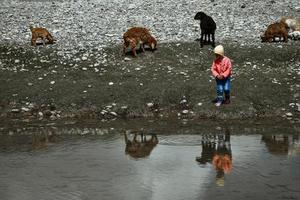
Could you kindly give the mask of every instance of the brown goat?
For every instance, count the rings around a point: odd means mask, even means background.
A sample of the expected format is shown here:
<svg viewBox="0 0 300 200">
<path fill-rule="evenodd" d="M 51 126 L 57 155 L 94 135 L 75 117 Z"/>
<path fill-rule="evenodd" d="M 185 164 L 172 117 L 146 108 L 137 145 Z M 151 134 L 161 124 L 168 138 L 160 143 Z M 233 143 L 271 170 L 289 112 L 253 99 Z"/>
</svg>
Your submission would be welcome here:
<svg viewBox="0 0 300 200">
<path fill-rule="evenodd" d="M 137 45 L 140 44 L 140 47 L 144 53 L 145 51 L 144 47 L 145 43 L 147 45 L 153 50 L 156 48 L 157 42 L 155 38 L 151 35 L 148 29 L 140 27 L 133 27 L 126 31 L 123 36 L 124 42 L 123 48 L 123 52 L 125 55 L 126 48 L 130 46 L 134 56 L 136 56 L 137 55 L 136 50 Z"/>
<path fill-rule="evenodd" d="M 266 31 L 265 31 L 264 35 L 261 36 L 262 42 L 270 42 L 274 41 L 275 37 L 284 38 L 284 42 L 287 42 L 288 40 L 288 25 L 286 23 L 282 22 L 277 22 L 268 26 Z"/>
<path fill-rule="evenodd" d="M 51 35 L 47 29 L 43 28 L 34 28 L 31 26 L 30 25 L 30 29 L 32 33 L 31 45 L 36 46 L 36 43 L 37 39 L 41 38 L 43 42 L 44 46 L 45 44 L 45 40 L 47 39 L 49 44 L 53 44 L 54 42 L 52 35 Z"/>
<path fill-rule="evenodd" d="M 141 140 L 138 140 L 137 138 L 138 134 L 134 134 L 134 136 L 132 140 L 129 140 L 127 134 L 128 133 L 124 133 L 125 140 L 126 144 L 125 153 L 130 155 L 131 157 L 136 159 L 141 158 L 143 158 L 149 156 L 154 147 L 158 144 L 158 139 L 156 135 L 155 134 L 151 135 L 151 138 L 149 139 L 146 138 L 146 135 L 142 134 L 140 134 L 141 138 Z"/>
</svg>

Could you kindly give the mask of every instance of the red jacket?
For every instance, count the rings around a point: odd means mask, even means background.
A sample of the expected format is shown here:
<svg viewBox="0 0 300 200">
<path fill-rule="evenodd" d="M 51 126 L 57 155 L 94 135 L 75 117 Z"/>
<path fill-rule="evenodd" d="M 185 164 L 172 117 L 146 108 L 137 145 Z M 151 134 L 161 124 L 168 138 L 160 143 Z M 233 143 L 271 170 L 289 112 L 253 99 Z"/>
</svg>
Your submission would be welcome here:
<svg viewBox="0 0 300 200">
<path fill-rule="evenodd" d="M 226 78 L 230 76 L 231 74 L 232 66 L 231 62 L 229 58 L 225 56 L 218 58 L 214 60 L 211 68 L 212 74 L 215 78 L 218 75 L 222 75 Z"/>
</svg>

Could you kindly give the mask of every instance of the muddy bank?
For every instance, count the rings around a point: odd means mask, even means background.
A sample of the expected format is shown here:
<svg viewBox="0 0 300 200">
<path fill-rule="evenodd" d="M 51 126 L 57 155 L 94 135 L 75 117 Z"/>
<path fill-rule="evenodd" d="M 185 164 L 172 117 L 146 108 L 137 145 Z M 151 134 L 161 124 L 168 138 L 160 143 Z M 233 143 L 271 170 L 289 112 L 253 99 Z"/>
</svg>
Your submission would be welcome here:
<svg viewBox="0 0 300 200">
<path fill-rule="evenodd" d="M 66 56 L 60 54 L 55 45 L 35 48 L 25 45 L 1 45 L 0 50 L 1 71 L 0 80 L 1 118 L 36 119 L 49 119 L 53 120 L 70 118 L 93 119 L 104 119 L 146 117 L 203 118 L 237 119 L 263 117 L 279 117 L 298 118 L 300 109 L 299 101 L 300 93 L 300 60 L 299 56 L 300 49 L 298 41 L 290 41 L 286 44 L 280 43 L 266 44 L 258 43 L 246 46 L 238 42 L 228 41 L 223 42 L 227 54 L 233 61 L 232 92 L 232 104 L 217 108 L 210 102 L 215 96 L 215 82 L 210 73 L 210 68 L 213 57 L 210 46 L 205 46 L 202 50 L 197 41 L 188 43 L 163 43 L 158 46 L 158 50 L 154 52 L 139 53 L 137 58 L 132 58 L 130 54 L 124 56 L 121 52 L 121 45 L 100 49 L 94 48 L 78 49 L 75 59 L 70 59 Z M 72 51 L 66 48 L 65 52 Z"/>
</svg>

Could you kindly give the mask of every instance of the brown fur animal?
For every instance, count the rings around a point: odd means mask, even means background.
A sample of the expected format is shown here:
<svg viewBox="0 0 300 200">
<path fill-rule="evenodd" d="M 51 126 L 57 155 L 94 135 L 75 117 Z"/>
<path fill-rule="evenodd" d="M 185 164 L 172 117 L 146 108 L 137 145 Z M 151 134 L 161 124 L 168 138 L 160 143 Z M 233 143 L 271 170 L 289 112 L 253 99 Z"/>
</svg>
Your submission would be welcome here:
<svg viewBox="0 0 300 200">
<path fill-rule="evenodd" d="M 36 43 L 37 39 L 41 38 L 43 42 L 44 46 L 45 44 L 46 39 L 47 39 L 49 44 L 53 44 L 54 42 L 54 41 L 52 36 L 47 29 L 43 28 L 34 28 L 31 26 L 30 25 L 30 29 L 32 33 L 31 45 L 36 46 Z"/>
<path fill-rule="evenodd" d="M 284 38 L 284 42 L 287 42 L 288 40 L 288 25 L 286 23 L 282 22 L 277 22 L 268 26 L 266 31 L 265 32 L 261 37 L 262 42 L 270 42 L 274 41 L 275 37 Z"/>
<path fill-rule="evenodd" d="M 149 156 L 153 149 L 158 143 L 158 139 L 156 135 L 151 135 L 151 137 L 150 139 L 145 137 L 147 136 L 143 134 L 140 134 L 141 139 L 139 141 L 137 138 L 138 134 L 134 134 L 134 136 L 132 140 L 129 140 L 127 135 L 128 131 L 127 130 L 125 134 L 124 132 L 125 142 L 126 144 L 125 153 L 129 155 L 133 158 L 137 159 L 139 158 L 143 158 Z"/>
<path fill-rule="evenodd" d="M 144 53 L 145 51 L 144 46 L 147 45 L 153 50 L 155 49 L 157 45 L 157 41 L 156 40 L 150 33 L 148 29 L 140 27 L 133 27 L 126 31 L 123 35 L 124 43 L 123 48 L 123 52 L 125 55 L 126 48 L 130 46 L 134 56 L 137 56 L 136 49 L 137 45 L 140 44 L 140 47 Z"/>
</svg>

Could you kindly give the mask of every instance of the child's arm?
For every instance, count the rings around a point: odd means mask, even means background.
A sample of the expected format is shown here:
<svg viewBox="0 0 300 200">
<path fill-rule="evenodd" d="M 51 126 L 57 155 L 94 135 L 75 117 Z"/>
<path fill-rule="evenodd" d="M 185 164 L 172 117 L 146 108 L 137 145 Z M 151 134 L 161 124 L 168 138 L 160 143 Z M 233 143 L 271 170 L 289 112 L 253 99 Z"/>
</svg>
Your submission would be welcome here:
<svg viewBox="0 0 300 200">
<path fill-rule="evenodd" d="M 226 69 L 221 75 L 225 76 L 223 77 L 225 78 L 229 77 L 231 73 L 232 67 L 232 66 L 231 62 L 229 58 L 227 58 L 225 63 Z"/>
<path fill-rule="evenodd" d="M 216 69 L 215 62 L 213 62 L 211 69 L 212 75 L 216 78 L 219 74 Z"/>
</svg>

